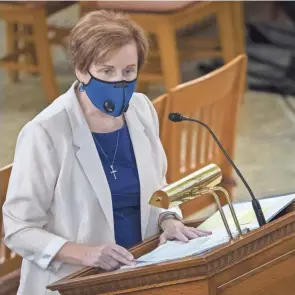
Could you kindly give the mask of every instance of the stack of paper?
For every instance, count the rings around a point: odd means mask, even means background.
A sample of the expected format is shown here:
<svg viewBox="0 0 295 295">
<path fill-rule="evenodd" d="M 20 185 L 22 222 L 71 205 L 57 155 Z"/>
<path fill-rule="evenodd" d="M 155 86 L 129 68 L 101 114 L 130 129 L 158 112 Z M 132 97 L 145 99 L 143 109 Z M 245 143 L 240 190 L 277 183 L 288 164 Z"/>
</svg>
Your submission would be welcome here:
<svg viewBox="0 0 295 295">
<path fill-rule="evenodd" d="M 160 246 L 153 251 L 137 259 L 137 264 L 134 266 L 141 266 L 158 263 L 171 260 L 182 258 L 193 255 L 200 255 L 217 246 L 225 243 L 229 241 L 227 234 L 223 231 L 213 231 L 212 235 L 206 236 L 191 240 L 187 244 L 179 241 L 168 241 L 164 244 Z M 124 268 L 129 268 L 125 266 Z"/>
</svg>

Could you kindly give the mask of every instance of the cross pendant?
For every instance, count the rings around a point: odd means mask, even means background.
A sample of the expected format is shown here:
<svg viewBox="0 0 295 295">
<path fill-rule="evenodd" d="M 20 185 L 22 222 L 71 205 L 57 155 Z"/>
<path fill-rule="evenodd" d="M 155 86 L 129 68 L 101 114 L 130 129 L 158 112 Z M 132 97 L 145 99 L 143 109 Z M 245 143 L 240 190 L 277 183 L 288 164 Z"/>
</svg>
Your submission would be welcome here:
<svg viewBox="0 0 295 295">
<path fill-rule="evenodd" d="M 115 173 L 118 171 L 114 170 L 113 165 L 109 166 L 111 167 L 111 172 L 109 173 L 113 174 L 115 180 L 116 178 L 117 180 L 116 175 Z"/>
</svg>

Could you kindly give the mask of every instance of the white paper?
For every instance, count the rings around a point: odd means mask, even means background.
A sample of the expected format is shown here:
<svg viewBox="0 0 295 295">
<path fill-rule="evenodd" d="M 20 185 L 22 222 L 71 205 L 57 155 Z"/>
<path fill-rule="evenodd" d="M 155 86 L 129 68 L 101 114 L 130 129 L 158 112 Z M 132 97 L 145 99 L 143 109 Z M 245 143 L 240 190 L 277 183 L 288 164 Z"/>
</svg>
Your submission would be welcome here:
<svg viewBox="0 0 295 295">
<path fill-rule="evenodd" d="M 267 223 L 268 222 L 273 219 L 276 215 L 292 202 L 295 198 L 295 194 L 291 194 L 287 195 L 263 199 L 260 199 L 259 201 Z M 252 201 L 250 201 L 233 204 L 239 223 L 241 227 L 246 227 L 250 225 L 257 227 L 259 226 L 252 206 Z M 225 229 L 219 210 L 209 218 L 201 224 L 198 228 L 204 230 Z M 223 208 L 225 215 L 230 227 L 231 231 L 235 231 L 236 229 L 232 216 L 229 209 L 229 205 L 225 205 Z"/>
<path fill-rule="evenodd" d="M 137 264 L 133 267 L 146 265 L 158 263 L 166 261 L 173 260 L 193 255 L 197 255 L 205 252 L 212 248 L 225 243 L 229 240 L 226 234 L 222 231 L 219 233 L 215 232 L 214 234 L 194 239 L 186 243 L 179 241 L 168 241 L 164 244 L 156 248 L 156 249 L 145 255 L 144 255 L 137 259 Z M 130 268 L 125 266 L 121 268 Z"/>
</svg>

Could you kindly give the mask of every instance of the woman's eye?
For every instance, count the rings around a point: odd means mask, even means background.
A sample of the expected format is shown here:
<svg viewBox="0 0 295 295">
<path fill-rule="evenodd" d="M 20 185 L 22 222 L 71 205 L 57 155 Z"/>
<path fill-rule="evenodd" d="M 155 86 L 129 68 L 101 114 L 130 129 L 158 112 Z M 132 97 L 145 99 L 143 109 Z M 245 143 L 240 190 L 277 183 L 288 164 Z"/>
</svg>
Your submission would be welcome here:
<svg viewBox="0 0 295 295">
<path fill-rule="evenodd" d="M 129 69 L 125 71 L 125 75 L 126 73 L 127 75 L 135 72 L 135 70 L 133 69 Z"/>
<path fill-rule="evenodd" d="M 113 72 L 112 71 L 111 69 L 105 69 L 101 70 L 101 72 L 107 75 L 109 75 Z"/>
</svg>

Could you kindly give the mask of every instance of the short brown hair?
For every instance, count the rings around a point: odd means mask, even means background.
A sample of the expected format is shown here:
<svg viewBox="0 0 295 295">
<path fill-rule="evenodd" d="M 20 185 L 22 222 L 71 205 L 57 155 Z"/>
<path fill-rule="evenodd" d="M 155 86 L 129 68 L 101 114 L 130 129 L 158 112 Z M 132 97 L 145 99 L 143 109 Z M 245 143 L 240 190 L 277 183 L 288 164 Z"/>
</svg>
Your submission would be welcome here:
<svg viewBox="0 0 295 295">
<path fill-rule="evenodd" d="M 102 10 L 98 10 L 87 14 L 82 18 L 72 30 L 70 36 L 70 43 L 69 45 L 70 57 L 73 67 L 84 73 L 87 71 L 92 63 L 97 63 L 104 62 L 114 52 L 121 47 L 133 41 L 136 43 L 138 55 L 138 67 L 141 68 L 145 61 L 148 51 L 149 43 L 146 35 L 142 28 L 133 21 L 125 13 Z"/>
</svg>

